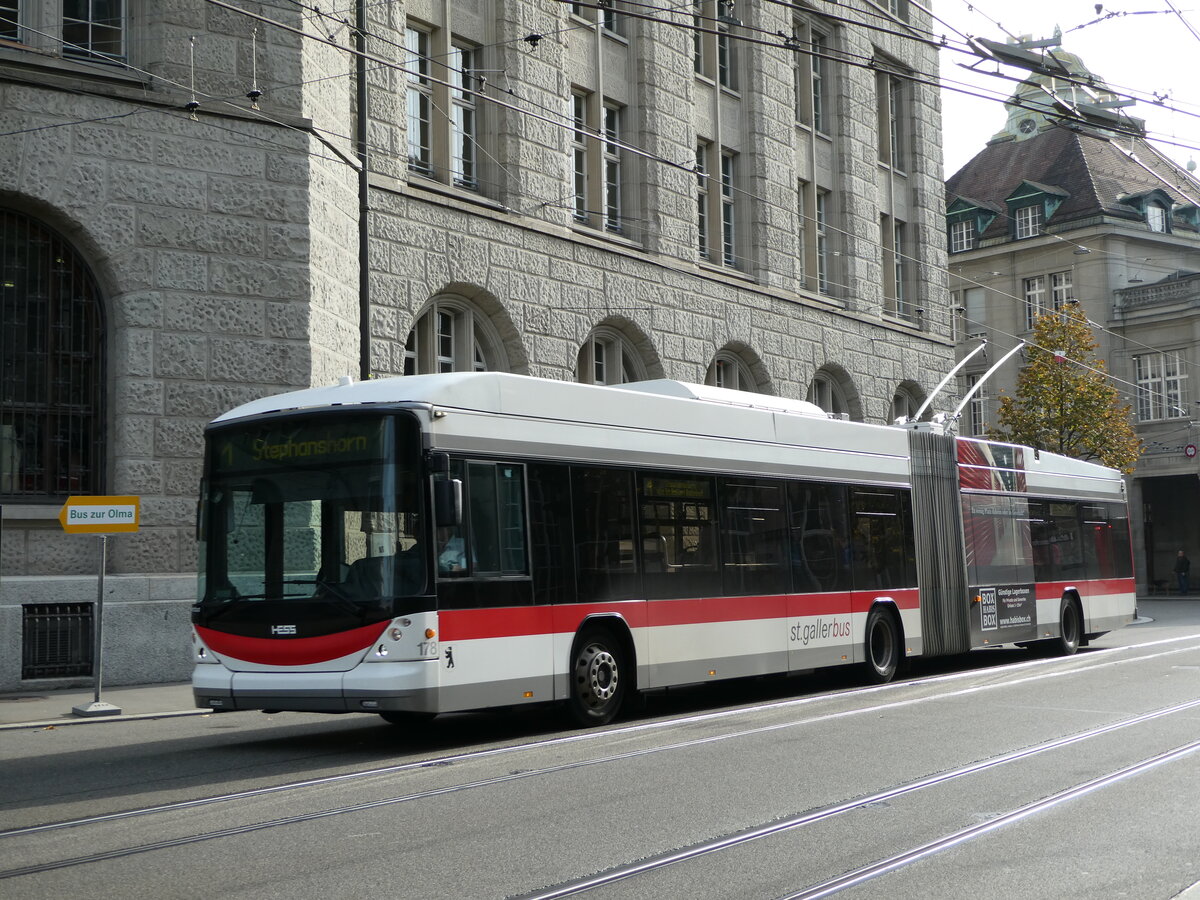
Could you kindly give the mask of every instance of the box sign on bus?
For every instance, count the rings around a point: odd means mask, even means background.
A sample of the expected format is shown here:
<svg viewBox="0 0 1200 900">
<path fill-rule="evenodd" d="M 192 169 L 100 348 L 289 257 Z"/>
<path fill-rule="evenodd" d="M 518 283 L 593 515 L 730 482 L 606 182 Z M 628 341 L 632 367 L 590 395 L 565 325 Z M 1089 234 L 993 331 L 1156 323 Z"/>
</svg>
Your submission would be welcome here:
<svg viewBox="0 0 1200 900">
<path fill-rule="evenodd" d="M 196 702 L 210 708 L 375 712 L 396 723 L 446 711 L 564 701 L 580 724 L 609 722 L 630 693 L 720 679 L 858 663 L 871 680 L 887 681 L 907 657 L 952 654 L 996 643 L 1046 641 L 1069 654 L 1089 639 L 1132 621 L 1135 601 L 1127 515 L 1120 473 L 1096 465 L 1023 448 L 949 436 L 927 427 L 877 426 L 831 419 L 810 403 L 669 381 L 599 387 L 495 373 L 454 373 L 368 381 L 265 398 L 228 412 L 209 425 L 201 505 L 201 590 L 193 615 Z"/>
</svg>

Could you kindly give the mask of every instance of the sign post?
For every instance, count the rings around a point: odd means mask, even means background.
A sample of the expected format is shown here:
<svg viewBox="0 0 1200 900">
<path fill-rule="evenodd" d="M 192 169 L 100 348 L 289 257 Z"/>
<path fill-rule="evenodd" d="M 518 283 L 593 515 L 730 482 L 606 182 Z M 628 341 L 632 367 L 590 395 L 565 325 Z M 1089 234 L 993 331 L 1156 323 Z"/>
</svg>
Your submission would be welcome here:
<svg viewBox="0 0 1200 900">
<path fill-rule="evenodd" d="M 108 533 L 137 532 L 140 524 L 140 498 L 136 496 L 82 496 L 69 498 L 60 511 L 58 518 L 65 532 L 69 534 L 98 534 L 100 539 L 100 560 L 97 596 L 93 620 L 95 665 L 94 700 L 90 703 L 72 707 L 72 713 L 82 717 L 120 715 L 122 711 L 119 707 L 101 700 L 103 665 L 103 605 Z"/>
</svg>

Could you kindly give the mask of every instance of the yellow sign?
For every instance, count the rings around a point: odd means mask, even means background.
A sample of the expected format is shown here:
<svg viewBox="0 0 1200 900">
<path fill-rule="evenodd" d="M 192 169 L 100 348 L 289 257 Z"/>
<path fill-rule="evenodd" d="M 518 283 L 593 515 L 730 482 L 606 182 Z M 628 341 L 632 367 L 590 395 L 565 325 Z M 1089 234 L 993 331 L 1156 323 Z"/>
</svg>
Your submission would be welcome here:
<svg viewBox="0 0 1200 900">
<path fill-rule="evenodd" d="M 79 496 L 69 498 L 60 511 L 58 518 L 65 532 L 72 534 L 95 533 L 138 532 L 140 522 L 140 496 Z"/>
</svg>

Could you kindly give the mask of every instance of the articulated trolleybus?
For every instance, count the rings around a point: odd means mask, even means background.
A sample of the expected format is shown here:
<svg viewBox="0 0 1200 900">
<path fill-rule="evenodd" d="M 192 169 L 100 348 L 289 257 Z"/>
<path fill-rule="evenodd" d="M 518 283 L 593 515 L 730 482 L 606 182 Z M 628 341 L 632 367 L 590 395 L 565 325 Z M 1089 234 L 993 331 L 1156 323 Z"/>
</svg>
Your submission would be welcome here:
<svg viewBox="0 0 1200 900">
<path fill-rule="evenodd" d="M 193 613 L 196 704 L 210 708 L 376 713 L 397 724 L 441 712 L 562 701 L 582 725 L 608 723 L 633 691 L 858 663 L 872 680 L 887 682 L 908 657 L 953 654 L 988 645 L 1042 642 L 1065 653 L 1133 619 L 1135 603 L 1127 513 L 1121 478 L 1113 469 L 1016 446 L 955 437 L 928 425 L 904 428 L 833 420 L 812 404 L 667 380 L 600 387 L 496 373 L 461 373 L 384 379 L 284 394 L 240 406 L 209 425 L 201 507 L 201 587 Z"/>
</svg>

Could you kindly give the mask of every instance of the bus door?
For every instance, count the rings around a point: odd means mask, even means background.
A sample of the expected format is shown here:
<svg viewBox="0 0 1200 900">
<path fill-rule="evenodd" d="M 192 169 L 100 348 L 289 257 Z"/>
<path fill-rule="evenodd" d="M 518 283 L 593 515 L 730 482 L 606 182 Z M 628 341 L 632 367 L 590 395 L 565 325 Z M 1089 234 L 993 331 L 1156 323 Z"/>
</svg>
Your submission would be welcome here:
<svg viewBox="0 0 1200 900">
<path fill-rule="evenodd" d="M 792 592 L 788 597 L 787 624 L 788 669 L 798 671 L 849 661 L 853 635 L 852 618 L 852 576 L 853 552 L 846 486 L 817 482 L 793 482 L 788 484 L 788 505 Z"/>
<path fill-rule="evenodd" d="M 900 617 L 903 626 L 906 611 L 918 611 L 917 583 L 910 492 L 905 489 L 869 486 L 854 486 L 849 492 L 851 562 L 853 590 L 853 614 L 849 637 L 850 657 L 839 661 L 860 662 L 865 660 L 865 631 L 867 618 L 872 608 L 880 604 L 890 606 Z M 915 621 L 903 630 L 908 634 L 917 626 Z"/>
</svg>

